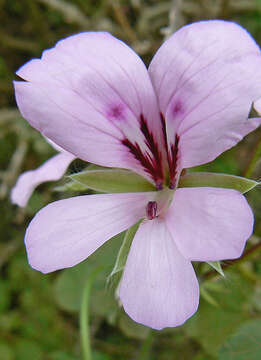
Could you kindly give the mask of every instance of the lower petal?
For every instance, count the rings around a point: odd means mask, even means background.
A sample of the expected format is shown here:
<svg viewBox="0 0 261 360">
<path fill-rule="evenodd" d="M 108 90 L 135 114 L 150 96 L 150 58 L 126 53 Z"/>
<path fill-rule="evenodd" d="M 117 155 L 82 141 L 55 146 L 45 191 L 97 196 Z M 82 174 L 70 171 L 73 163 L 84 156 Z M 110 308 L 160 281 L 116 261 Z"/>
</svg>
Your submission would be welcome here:
<svg viewBox="0 0 261 360">
<path fill-rule="evenodd" d="M 244 196 L 237 191 L 229 189 L 217 188 L 209 188 L 179 188 L 175 193 L 173 201 L 166 216 L 166 224 L 174 239 L 180 252 L 189 260 L 194 261 L 214 261 L 237 258 L 241 256 L 247 240 L 251 235 L 253 230 L 253 213 Z"/>
<path fill-rule="evenodd" d="M 26 207 L 27 203 L 35 188 L 43 182 L 59 180 L 65 173 L 69 165 L 75 158 L 75 156 L 67 152 L 65 152 L 56 155 L 47 161 L 37 169 L 25 172 L 20 175 L 14 187 L 11 192 L 11 199 L 12 203 L 16 204 L 21 207 Z"/>
<path fill-rule="evenodd" d="M 125 230 L 134 224 L 145 215 L 146 203 L 155 196 L 153 193 L 136 193 L 132 194 L 118 194 L 92 195 L 80 196 L 52 203 L 40 210 L 30 223 L 25 236 L 25 242 L 30 265 L 37 270 L 46 273 L 60 269 L 73 266 L 87 258 L 90 255 L 106 241 L 115 235 Z"/>
<path fill-rule="evenodd" d="M 158 330 L 167 327 L 174 327 L 182 324 L 197 311 L 199 296 L 199 286 L 191 263 L 185 259 L 178 251 L 172 238 L 163 220 L 159 219 L 155 219 L 143 223 L 138 230 L 134 238 L 125 268 L 120 287 L 120 297 L 125 311 L 133 320 L 137 322 Z"/>
</svg>

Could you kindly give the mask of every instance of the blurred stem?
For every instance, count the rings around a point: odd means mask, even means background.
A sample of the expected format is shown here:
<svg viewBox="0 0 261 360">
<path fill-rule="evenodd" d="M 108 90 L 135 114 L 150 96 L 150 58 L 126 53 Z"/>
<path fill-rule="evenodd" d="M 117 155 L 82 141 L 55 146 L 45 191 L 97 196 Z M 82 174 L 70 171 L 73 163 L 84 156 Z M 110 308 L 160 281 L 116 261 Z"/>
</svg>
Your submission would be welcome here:
<svg viewBox="0 0 261 360">
<path fill-rule="evenodd" d="M 17 147 L 17 148 L 13 154 L 8 167 L 6 171 L 1 175 L 2 181 L 2 183 L 0 187 L 0 199 L 4 198 L 8 192 L 9 187 L 14 181 L 17 177 L 20 170 L 28 147 L 26 142 L 23 138 L 19 143 Z"/>
<path fill-rule="evenodd" d="M 150 331 L 147 337 L 143 343 L 141 347 L 140 356 L 139 355 L 139 360 L 150 360 L 150 355 L 151 349 L 154 339 L 154 335 L 152 331 Z"/>
<path fill-rule="evenodd" d="M 113 10 L 116 20 L 124 31 L 129 40 L 133 43 L 134 43 L 137 41 L 137 37 L 130 24 L 129 23 L 128 19 L 120 3 L 118 0 L 117 1 L 113 0 L 115 1 L 110 1 L 110 4 Z"/>
<path fill-rule="evenodd" d="M 31 52 L 35 52 L 39 51 L 39 45 L 35 42 L 30 40 L 26 40 L 18 37 L 14 37 L 6 34 L 2 32 L 0 33 L 1 41 L 1 45 L 5 48 L 11 48 L 17 50 L 21 50 Z"/>
<path fill-rule="evenodd" d="M 248 178 L 251 177 L 251 176 L 255 169 L 257 161 L 258 161 L 261 156 L 261 140 L 259 140 L 256 145 L 254 151 L 254 153 L 252 157 L 244 174 L 244 176 Z"/>
<path fill-rule="evenodd" d="M 219 17 L 225 19 L 223 18 L 227 18 L 229 15 L 229 0 L 222 0 L 221 3 L 219 13 Z"/>
<path fill-rule="evenodd" d="M 86 285 L 83 291 L 81 306 L 80 313 L 80 328 L 81 340 L 83 359 L 86 360 L 91 360 L 92 358 L 90 342 L 89 316 L 88 314 L 90 299 L 91 290 L 94 280 L 97 275 L 101 270 L 101 266 L 92 272 L 91 273 L 88 278 Z"/>
</svg>

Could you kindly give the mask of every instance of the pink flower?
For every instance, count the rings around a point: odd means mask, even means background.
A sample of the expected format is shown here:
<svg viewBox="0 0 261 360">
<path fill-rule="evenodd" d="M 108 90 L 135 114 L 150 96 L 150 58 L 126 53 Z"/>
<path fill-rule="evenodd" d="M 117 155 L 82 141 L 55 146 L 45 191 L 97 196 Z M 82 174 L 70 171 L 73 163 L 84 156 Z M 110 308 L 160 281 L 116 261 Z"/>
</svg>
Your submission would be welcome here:
<svg viewBox="0 0 261 360">
<path fill-rule="evenodd" d="M 143 218 L 143 222 L 135 235 L 123 274 L 119 292 L 124 309 L 133 320 L 156 329 L 181 325 L 197 310 L 199 298 L 199 286 L 190 261 L 215 261 L 240 257 L 253 228 L 253 214 L 245 198 L 236 190 L 204 187 L 198 188 L 176 188 L 181 170 L 211 161 L 260 125 L 260 118 L 247 119 L 252 103 L 261 96 L 261 66 L 260 49 L 246 31 L 236 24 L 222 21 L 207 21 L 193 24 L 181 29 L 162 45 L 155 55 L 147 71 L 142 61 L 129 47 L 109 34 L 102 32 L 81 33 L 61 41 L 52 49 L 45 51 L 41 59 L 35 59 L 23 66 L 17 73 L 26 82 L 15 82 L 16 98 L 21 112 L 33 127 L 75 156 L 98 165 L 130 169 L 149 179 L 158 191 L 143 193 L 110 194 L 81 196 L 55 202 L 42 209 L 31 222 L 27 230 L 25 240 L 29 261 L 32 267 L 44 273 L 75 265 L 86 258 L 111 237 L 125 230 Z"/>
<path fill-rule="evenodd" d="M 46 139 L 59 153 L 48 160 L 42 165 L 38 168 L 34 170 L 27 171 L 20 175 L 15 185 L 11 191 L 11 199 L 12 203 L 16 204 L 21 207 L 25 207 L 27 204 L 30 197 L 37 186 L 44 182 L 60 180 L 59 179 L 63 176 L 71 162 L 75 159 L 75 156 L 67 152 L 50 140 Z"/>
</svg>

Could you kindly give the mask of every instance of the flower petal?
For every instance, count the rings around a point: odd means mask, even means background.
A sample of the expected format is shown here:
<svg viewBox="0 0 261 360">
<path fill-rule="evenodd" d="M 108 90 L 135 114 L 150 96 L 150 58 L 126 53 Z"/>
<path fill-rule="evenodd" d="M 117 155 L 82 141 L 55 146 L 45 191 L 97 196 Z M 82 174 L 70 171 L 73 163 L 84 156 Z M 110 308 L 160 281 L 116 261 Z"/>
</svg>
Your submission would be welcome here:
<svg viewBox="0 0 261 360">
<path fill-rule="evenodd" d="M 166 216 L 166 220 L 167 226 L 173 237 L 179 250 L 186 259 L 193 261 L 214 261 L 237 258 L 241 256 L 247 240 L 251 235 L 253 230 L 253 213 L 244 196 L 235 190 L 218 188 L 179 188 L 175 193 L 173 201 Z"/>
<path fill-rule="evenodd" d="M 67 154 L 67 151 L 62 148 L 58 145 L 56 144 L 51 140 L 46 137 L 43 138 L 57 151 L 60 152 L 66 152 Z"/>
<path fill-rule="evenodd" d="M 204 21 L 183 27 L 161 46 L 152 61 L 149 70 L 155 90 L 158 95 L 160 109 L 165 118 L 169 145 L 175 144 L 176 135 L 180 138 L 179 145 L 179 156 L 181 167 L 186 168 L 202 164 L 211 161 L 221 153 L 235 145 L 244 136 L 260 125 L 261 119 L 247 119 L 253 102 L 261 96 L 261 62 L 260 49 L 248 33 L 238 25 L 234 23 L 217 20 L 218 21 Z"/>
<path fill-rule="evenodd" d="M 124 309 L 129 316 L 137 322 L 156 329 L 161 329 L 165 327 L 174 327 L 183 324 L 197 310 L 199 298 L 199 289 L 197 280 L 192 266 L 190 262 L 183 258 L 177 249 L 173 240 L 163 220 L 159 219 L 156 219 L 142 223 L 134 238 L 122 278 L 120 288 L 120 298 L 123 304 Z"/>
<path fill-rule="evenodd" d="M 75 159 L 74 155 L 67 152 L 62 153 L 58 154 L 46 161 L 45 163 L 35 170 L 27 171 L 20 175 L 16 183 L 11 192 L 11 199 L 12 203 L 16 204 L 21 207 L 26 207 L 27 203 L 35 188 L 43 182 L 59 180 L 65 173 L 70 163 Z"/>
<path fill-rule="evenodd" d="M 56 47 L 44 52 L 41 60 L 35 59 L 23 66 L 17 73 L 29 83 L 15 82 L 16 96 L 18 105 L 24 117 L 37 129 L 60 146 L 82 159 L 101 165 L 134 169 L 142 167 L 123 143 L 126 138 L 133 143 L 139 144 L 143 151 L 150 150 L 145 143 L 145 137 L 141 130 L 141 118 L 142 114 L 154 136 L 161 141 L 160 121 L 156 98 L 146 67 L 138 56 L 126 45 L 109 34 L 102 32 L 89 32 L 72 36 L 59 42 Z"/>
<path fill-rule="evenodd" d="M 149 200 L 154 198 L 154 193 L 138 193 L 134 194 L 119 194 L 91 195 L 81 196 L 54 202 L 45 207 L 34 217 L 29 226 L 26 233 L 25 241 L 29 262 L 33 268 L 45 273 L 72 266 L 82 261 L 90 255 L 107 240 L 130 227 L 140 219 L 145 216 L 145 208 Z"/>
</svg>

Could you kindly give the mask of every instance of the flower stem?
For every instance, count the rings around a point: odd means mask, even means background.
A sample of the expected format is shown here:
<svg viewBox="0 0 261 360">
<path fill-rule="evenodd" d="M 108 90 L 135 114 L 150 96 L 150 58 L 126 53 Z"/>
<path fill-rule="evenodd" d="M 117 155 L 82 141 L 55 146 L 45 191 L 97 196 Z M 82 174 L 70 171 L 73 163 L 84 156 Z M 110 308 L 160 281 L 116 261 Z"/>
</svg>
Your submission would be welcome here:
<svg viewBox="0 0 261 360">
<path fill-rule="evenodd" d="M 261 140 L 259 140 L 256 145 L 254 151 L 254 153 L 246 170 L 244 175 L 248 178 L 252 175 L 254 171 L 258 160 L 260 159 L 261 155 Z"/>
<path fill-rule="evenodd" d="M 151 349 L 154 339 L 154 335 L 152 331 L 150 331 L 147 337 L 142 345 L 139 357 L 139 360 L 148 360 L 150 359 L 150 355 Z"/>
<path fill-rule="evenodd" d="M 101 271 L 101 267 L 99 267 L 94 270 L 89 276 L 85 287 L 83 291 L 80 312 L 80 328 L 81 340 L 83 359 L 86 360 L 91 360 L 92 358 L 90 342 L 89 318 L 88 314 L 90 299 L 91 290 L 93 283 L 94 280 L 97 274 Z"/>
</svg>

